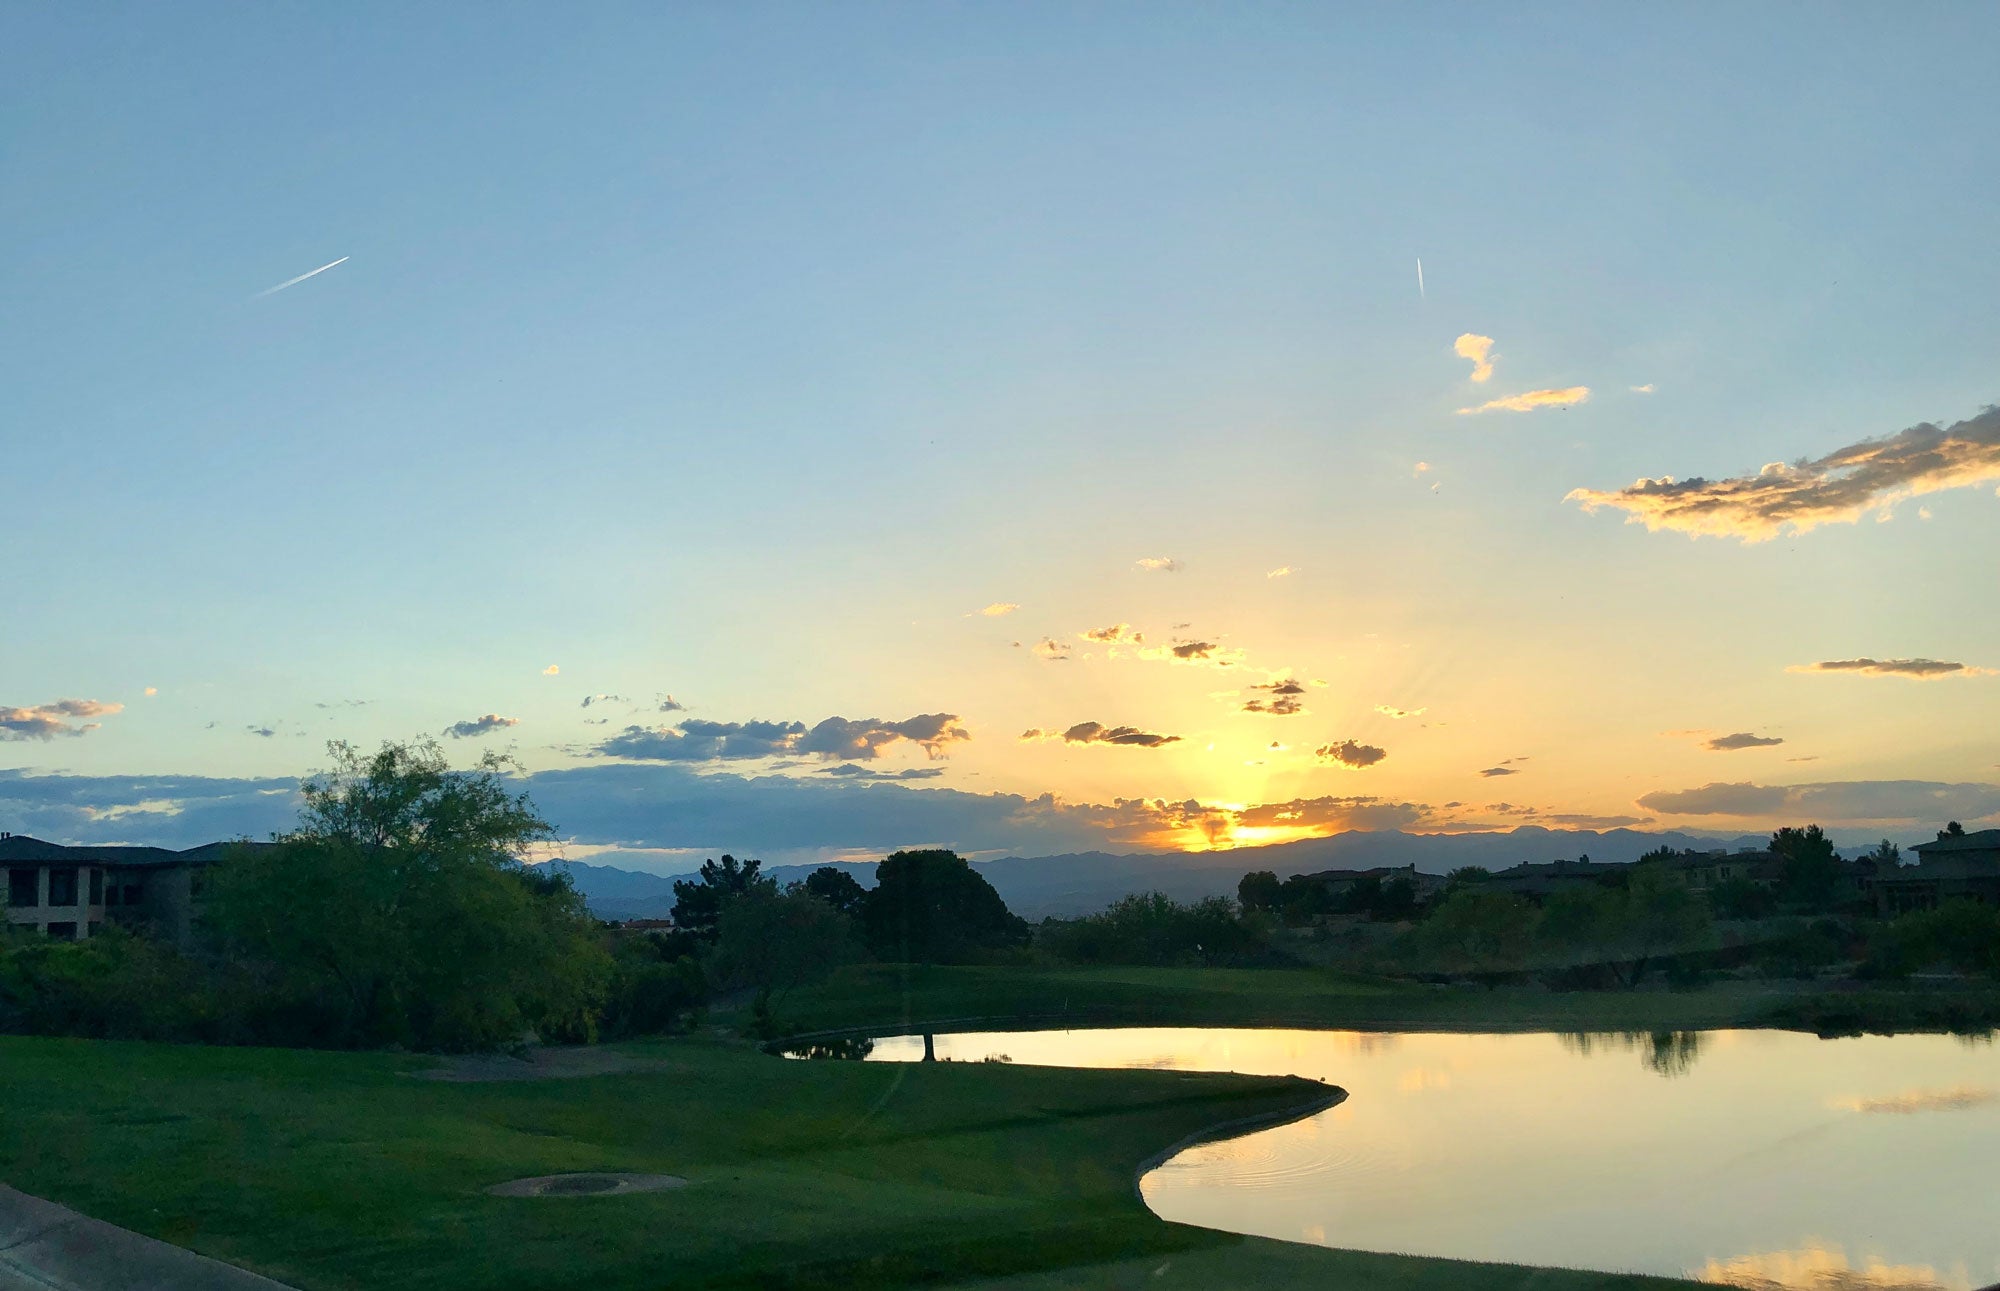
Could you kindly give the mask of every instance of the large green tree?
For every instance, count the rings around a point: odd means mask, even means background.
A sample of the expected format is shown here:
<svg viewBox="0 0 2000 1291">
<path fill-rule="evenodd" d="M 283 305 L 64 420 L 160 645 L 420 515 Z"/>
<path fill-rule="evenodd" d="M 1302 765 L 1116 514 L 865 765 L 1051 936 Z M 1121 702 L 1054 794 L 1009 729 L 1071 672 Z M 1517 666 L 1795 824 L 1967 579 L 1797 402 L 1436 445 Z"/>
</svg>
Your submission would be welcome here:
<svg viewBox="0 0 2000 1291">
<path fill-rule="evenodd" d="M 400 1044 L 415 1048 L 466 1049 L 506 1045 L 533 1031 L 549 1038 L 584 1039 L 592 1036 L 610 966 L 595 927 L 565 875 L 523 865 L 529 847 L 551 836 L 550 826 L 506 780 L 504 761 L 490 754 L 471 770 L 453 770 L 435 741 L 388 744 L 366 756 L 344 742 L 329 745 L 333 768 L 304 782 L 300 824 L 267 848 L 238 848 L 210 877 L 204 917 L 222 947 L 264 982 L 273 1028 L 310 1032 L 285 1038 L 350 1045 Z"/>
<path fill-rule="evenodd" d="M 864 922 L 870 950 L 882 960 L 926 963 L 962 961 L 981 952 L 1023 943 L 1029 934 L 1026 923 L 1011 913 L 989 882 L 953 851 L 938 849 L 899 851 L 886 858 L 877 869 L 877 886 L 869 893 Z"/>
</svg>

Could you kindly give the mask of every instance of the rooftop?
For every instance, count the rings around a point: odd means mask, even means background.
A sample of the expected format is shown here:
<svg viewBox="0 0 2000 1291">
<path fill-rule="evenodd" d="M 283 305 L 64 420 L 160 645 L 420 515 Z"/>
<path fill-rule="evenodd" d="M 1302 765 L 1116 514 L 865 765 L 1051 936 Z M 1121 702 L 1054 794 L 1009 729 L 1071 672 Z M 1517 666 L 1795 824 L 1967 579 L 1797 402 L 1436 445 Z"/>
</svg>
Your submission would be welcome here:
<svg viewBox="0 0 2000 1291">
<path fill-rule="evenodd" d="M 228 842 L 214 842 L 183 850 L 128 845 L 74 846 L 52 843 L 25 835 L 8 834 L 0 837 L 0 865 L 27 863 L 54 864 L 84 864 L 126 868 L 138 868 L 210 864 L 219 859 L 232 844 Z"/>
<path fill-rule="evenodd" d="M 1962 835 L 1914 845 L 1909 849 L 1922 855 L 1947 853 L 1970 850 L 2000 850 L 2000 828 L 1975 831 Z"/>
</svg>

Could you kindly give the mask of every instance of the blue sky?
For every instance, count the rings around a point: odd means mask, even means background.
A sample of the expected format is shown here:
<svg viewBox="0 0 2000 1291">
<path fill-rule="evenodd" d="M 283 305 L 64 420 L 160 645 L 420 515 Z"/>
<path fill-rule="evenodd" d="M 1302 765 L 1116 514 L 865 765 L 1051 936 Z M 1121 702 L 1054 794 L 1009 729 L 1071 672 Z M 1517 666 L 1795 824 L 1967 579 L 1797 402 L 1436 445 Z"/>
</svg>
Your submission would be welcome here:
<svg viewBox="0 0 2000 1291">
<path fill-rule="evenodd" d="M 1301 6 L 352 7 L 29 9 L 11 24 L 0 227 L 10 249 L 0 350 L 9 504 L 0 593 L 15 611 L 0 675 L 0 711 L 87 700 L 70 736 L 18 719 L 0 762 L 24 776 L 290 778 L 323 763 L 322 740 L 404 738 L 493 714 L 516 723 L 452 748 L 513 747 L 533 772 L 640 774 L 601 746 L 625 726 L 953 715 L 970 738 L 931 750 L 894 738 L 864 759 L 814 754 L 651 766 L 657 775 L 818 778 L 838 764 L 942 774 L 903 787 L 1101 807 L 1143 799 L 1235 813 L 1222 833 L 1160 818 L 1107 842 L 1259 841 L 1420 808 L 1416 828 L 1557 820 L 1762 828 L 1807 802 L 1856 828 L 1927 836 L 1936 802 L 1994 811 L 2000 622 L 1992 592 L 2000 519 L 1981 439 L 1955 485 L 1816 528 L 1699 536 L 1620 523 L 1643 499 L 1587 511 L 1564 496 L 1666 475 L 1729 480 L 1928 424 L 1967 423 L 1997 397 L 1996 122 L 1984 105 L 2000 15 L 1981 7 L 1435 7 L 1345 13 Z M 185 829 L 190 807 L 110 779 L 71 833 Z M 1080 635 L 1115 625 L 1240 653 L 1235 672 L 1116 656 Z M 1764 813 L 1665 812 L 1642 797 L 1752 783 Z M 1153 747 L 1017 737 L 1091 721 L 1180 737 Z M 1313 686 L 1297 716 L 1243 713 L 1246 687 L 1289 677 Z M 1953 675 L 1786 672 L 1854 658 L 1962 662 Z M 1489 398 L 1582 388 L 1583 402 L 1459 416 Z M 730 846 L 663 826 L 613 840 L 668 849 Z M 955 841 L 943 799 L 913 829 L 909 843 Z M 1491 338 L 1491 378 L 1452 351 L 1462 334 Z M 1364 768 L 1316 755 L 1347 740 L 1386 752 Z M 584 805 L 559 825 L 584 848 L 605 844 Z M 1740 731 L 1786 742 L 1714 752 L 1703 741 Z M 1326 800 L 1263 827 L 1242 812 Z M 346 263 L 278 293 L 257 293 L 344 255 Z M 1845 798 L 1769 789 L 1861 785 Z"/>
</svg>

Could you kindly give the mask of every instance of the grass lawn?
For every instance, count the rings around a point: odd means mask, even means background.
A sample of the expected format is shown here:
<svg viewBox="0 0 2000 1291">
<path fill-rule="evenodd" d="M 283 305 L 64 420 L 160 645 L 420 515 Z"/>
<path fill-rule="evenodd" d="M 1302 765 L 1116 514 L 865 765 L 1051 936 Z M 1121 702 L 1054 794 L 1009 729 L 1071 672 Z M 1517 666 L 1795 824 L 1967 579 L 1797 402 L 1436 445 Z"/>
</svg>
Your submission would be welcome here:
<svg viewBox="0 0 2000 1291">
<path fill-rule="evenodd" d="M 868 965 L 846 968 L 828 982 L 787 996 L 778 1011 L 788 1030 L 798 1033 L 851 1028 L 881 1033 L 906 1031 L 921 1023 L 936 1029 L 1002 1029 L 1084 1023 L 1151 1025 L 1286 1026 L 1339 1029 L 1668 1031 L 1783 1025 L 1783 1014 L 1831 993 L 1808 982 L 1730 982 L 1684 992 L 1662 990 L 1555 992 L 1523 987 L 1440 987 L 1319 970 L 1119 967 L 1089 968 Z"/>
<path fill-rule="evenodd" d="M 430 1058 L 0 1037 L 0 1176 L 14 1187 L 307 1288 L 504 1289 L 955 1284 L 1033 1287 L 1278 1285 L 1553 1291 L 1679 1285 L 1654 1280 L 1366 1255 L 1241 1238 L 1156 1220 L 1137 1199 L 1131 1172 L 1148 1155 L 1210 1124 L 1294 1108 L 1322 1090 L 1308 1081 L 1209 1074 L 1060 1070 L 973 1064 L 785 1063 L 719 1037 L 692 1037 L 629 1047 L 671 1068 L 568 1080 L 454 1085 L 411 1078 Z M 486 1196 L 484 1186 L 521 1176 L 596 1168 L 675 1173 L 693 1181 L 681 1191 L 529 1201 Z"/>
</svg>

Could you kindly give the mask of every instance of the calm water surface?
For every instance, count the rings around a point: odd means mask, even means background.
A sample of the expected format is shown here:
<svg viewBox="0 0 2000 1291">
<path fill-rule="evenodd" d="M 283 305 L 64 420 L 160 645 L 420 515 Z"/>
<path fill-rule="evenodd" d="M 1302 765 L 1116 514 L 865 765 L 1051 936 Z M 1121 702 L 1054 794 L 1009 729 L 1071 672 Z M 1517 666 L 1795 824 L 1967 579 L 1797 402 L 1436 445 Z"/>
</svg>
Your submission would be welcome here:
<svg viewBox="0 0 2000 1291">
<path fill-rule="evenodd" d="M 1237 1232 L 1367 1250 L 1683 1275 L 1749 1288 L 1974 1290 L 2000 1282 L 2000 1050 L 1988 1041 L 1917 1035 L 1824 1040 L 1792 1033 L 1747 1031 L 1648 1036 L 1402 1034 L 1173 1028 L 937 1035 L 936 1056 L 964 1061 L 1003 1055 L 1018 1063 L 1306 1075 L 1346 1088 L 1347 1102 L 1304 1121 L 1184 1151 L 1141 1181 L 1145 1201 L 1163 1218 Z M 921 1058 L 919 1036 L 876 1041 L 872 1060 Z"/>
</svg>

